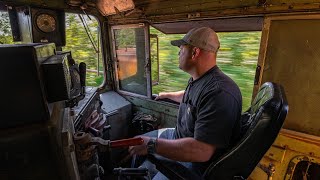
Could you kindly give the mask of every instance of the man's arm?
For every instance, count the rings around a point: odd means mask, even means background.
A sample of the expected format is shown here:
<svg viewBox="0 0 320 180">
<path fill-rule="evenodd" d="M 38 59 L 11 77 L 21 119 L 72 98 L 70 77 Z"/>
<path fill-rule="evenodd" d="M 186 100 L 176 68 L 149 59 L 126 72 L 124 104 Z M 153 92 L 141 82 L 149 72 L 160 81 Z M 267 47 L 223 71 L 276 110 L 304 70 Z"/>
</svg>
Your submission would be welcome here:
<svg viewBox="0 0 320 180">
<path fill-rule="evenodd" d="M 163 92 L 159 93 L 159 96 L 154 99 L 156 100 L 163 99 L 167 98 L 179 103 L 181 103 L 183 96 L 185 91 L 183 89 L 182 91 L 172 92 Z"/>
<path fill-rule="evenodd" d="M 215 146 L 197 140 L 193 138 L 184 138 L 171 140 L 158 138 L 156 146 L 156 153 L 167 158 L 178 161 L 191 162 L 205 162 L 209 160 L 210 160 L 215 151 Z M 146 155 L 147 153 L 147 147 L 146 145 L 150 138 L 151 137 L 141 136 L 144 140 L 144 144 L 139 146 L 133 146 L 129 148 L 129 153 L 132 155 L 136 154 L 139 155 Z"/>
</svg>

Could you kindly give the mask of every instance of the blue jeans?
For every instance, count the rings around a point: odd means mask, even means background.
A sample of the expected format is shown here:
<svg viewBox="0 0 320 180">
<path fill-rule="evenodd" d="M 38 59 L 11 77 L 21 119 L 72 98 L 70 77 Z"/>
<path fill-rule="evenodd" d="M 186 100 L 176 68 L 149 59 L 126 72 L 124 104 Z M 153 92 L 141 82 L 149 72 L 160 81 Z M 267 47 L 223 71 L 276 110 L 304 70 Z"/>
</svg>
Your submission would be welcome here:
<svg viewBox="0 0 320 180">
<path fill-rule="evenodd" d="M 144 136 L 167 139 L 175 139 L 174 136 L 175 129 L 173 128 L 168 128 L 164 129 L 156 130 L 143 134 Z M 168 180 L 168 178 L 160 172 L 158 172 L 158 171 L 152 163 L 147 160 L 145 160 L 140 167 L 148 168 L 150 174 L 153 180 Z M 192 165 L 192 163 L 190 162 L 178 162 L 189 169 L 191 169 Z"/>
</svg>

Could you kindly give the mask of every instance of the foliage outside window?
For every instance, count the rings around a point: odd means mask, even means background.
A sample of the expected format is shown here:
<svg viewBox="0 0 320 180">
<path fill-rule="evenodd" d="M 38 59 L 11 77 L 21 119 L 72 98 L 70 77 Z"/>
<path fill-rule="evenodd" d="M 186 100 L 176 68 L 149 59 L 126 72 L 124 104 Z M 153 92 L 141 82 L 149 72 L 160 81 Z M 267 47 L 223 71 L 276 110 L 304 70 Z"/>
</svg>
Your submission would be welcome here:
<svg viewBox="0 0 320 180">
<path fill-rule="evenodd" d="M 102 84 L 103 80 L 103 69 L 101 53 L 98 52 L 101 52 L 100 40 L 99 35 L 99 25 L 97 20 L 92 16 L 89 17 L 85 15 L 82 16 L 85 23 L 89 29 L 88 33 L 92 35 L 93 41 L 93 45 L 91 42 L 80 18 L 78 14 L 66 13 L 66 45 L 63 49 L 63 51 L 71 51 L 73 59 L 75 59 L 76 63 L 85 62 L 87 66 L 86 85 L 89 86 L 98 86 Z M 96 53 L 95 47 L 100 49 Z"/>
<path fill-rule="evenodd" d="M 66 40 L 67 42 L 65 47 L 63 47 L 63 51 L 71 51 L 73 57 L 77 63 L 84 62 L 87 64 L 87 75 L 86 86 L 98 86 L 102 84 L 103 78 L 103 69 L 102 62 L 101 53 L 97 53 L 92 45 L 79 17 L 77 14 L 70 14 L 66 13 Z M 14 44 L 13 40 L 12 35 L 8 13 L 0 10 L 0 44 Z M 99 45 L 100 41 L 98 41 L 99 26 L 97 21 L 94 17 L 88 18 L 87 16 L 83 16 L 85 21 L 89 28 L 93 38 L 96 47 L 100 47 Z M 99 52 L 101 52 L 101 48 L 99 48 Z"/>
<path fill-rule="evenodd" d="M 10 24 L 9 17 L 8 13 L 3 11 L 0 11 L 0 44 L 13 44 L 13 40 L 12 35 Z"/>
<path fill-rule="evenodd" d="M 230 33 L 218 33 L 221 45 L 219 46 L 221 47 L 217 55 L 217 64 L 221 70 L 233 79 L 239 85 L 243 99 L 243 111 L 247 110 L 251 103 L 255 71 L 258 58 L 260 44 L 261 32 L 234 32 Z M 185 34 L 171 35 L 167 35 L 160 32 L 153 28 L 150 29 L 151 34 L 155 34 L 158 35 L 159 41 L 159 50 L 160 72 L 160 80 L 158 85 L 152 87 L 152 93 L 157 94 L 160 92 L 164 92 L 177 91 L 185 89 L 190 75 L 179 69 L 178 63 L 179 55 L 178 57 L 179 48 L 174 47 L 170 44 L 170 40 L 181 39 Z M 155 56 L 152 53 L 151 57 Z"/>
</svg>

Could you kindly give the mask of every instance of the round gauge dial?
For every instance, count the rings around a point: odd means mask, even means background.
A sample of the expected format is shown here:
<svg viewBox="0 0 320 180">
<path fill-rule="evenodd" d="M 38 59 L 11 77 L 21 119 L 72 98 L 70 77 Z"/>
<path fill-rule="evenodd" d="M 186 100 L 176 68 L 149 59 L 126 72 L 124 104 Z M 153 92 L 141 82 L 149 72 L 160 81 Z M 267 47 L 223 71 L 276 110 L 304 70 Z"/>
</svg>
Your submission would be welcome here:
<svg viewBox="0 0 320 180">
<path fill-rule="evenodd" d="M 55 18 L 51 15 L 47 14 L 41 14 L 37 16 L 36 21 L 37 27 L 42 31 L 46 33 L 48 33 L 52 32 L 56 30 L 56 22 Z"/>
</svg>

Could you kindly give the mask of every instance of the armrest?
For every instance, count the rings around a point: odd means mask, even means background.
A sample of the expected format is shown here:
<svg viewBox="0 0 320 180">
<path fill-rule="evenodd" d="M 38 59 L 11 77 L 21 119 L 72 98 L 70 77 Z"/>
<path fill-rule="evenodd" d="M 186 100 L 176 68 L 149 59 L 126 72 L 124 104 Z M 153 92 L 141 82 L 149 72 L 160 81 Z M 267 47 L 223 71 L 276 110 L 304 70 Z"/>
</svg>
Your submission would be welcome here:
<svg viewBox="0 0 320 180">
<path fill-rule="evenodd" d="M 154 164 L 155 166 L 156 164 L 156 169 L 158 170 L 168 178 L 170 179 L 181 180 L 192 180 L 196 179 L 199 180 L 203 179 L 203 178 L 194 173 L 187 168 L 181 164 L 177 162 L 163 157 L 158 155 L 148 155 L 148 160 Z"/>
</svg>

